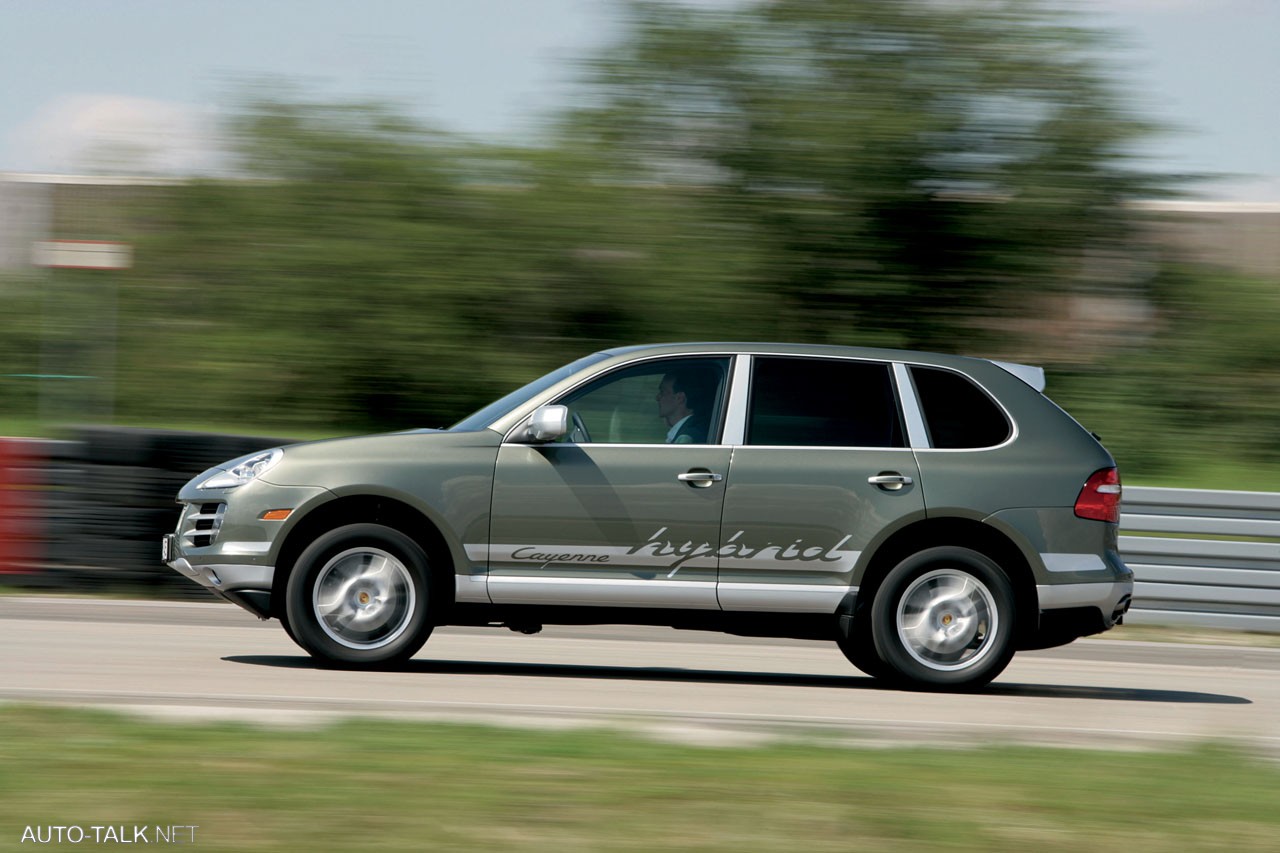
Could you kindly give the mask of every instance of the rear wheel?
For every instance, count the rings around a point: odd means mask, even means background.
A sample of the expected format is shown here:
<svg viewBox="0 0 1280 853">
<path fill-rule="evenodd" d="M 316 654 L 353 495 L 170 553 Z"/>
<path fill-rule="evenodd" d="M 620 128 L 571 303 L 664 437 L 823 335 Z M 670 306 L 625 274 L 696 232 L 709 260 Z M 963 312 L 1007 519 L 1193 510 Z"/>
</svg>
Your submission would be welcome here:
<svg viewBox="0 0 1280 853">
<path fill-rule="evenodd" d="M 289 638 L 299 645 L 301 644 L 288 618 L 287 613 L 279 615 L 279 620 L 284 630 Z"/>
<path fill-rule="evenodd" d="M 871 619 L 871 596 L 865 596 L 860 593 L 855 603 L 848 636 L 840 633 L 837 640 L 837 645 L 848 660 L 863 673 L 882 681 L 893 681 L 898 673 L 880 657 L 875 647 Z"/>
<path fill-rule="evenodd" d="M 1000 566 L 982 553 L 959 547 L 937 547 L 916 553 L 899 563 L 886 577 L 876 594 L 871 610 L 870 627 L 878 656 L 904 680 L 923 689 L 973 689 L 989 682 L 1003 671 L 1013 657 L 1016 613 L 1011 581 Z"/>
<path fill-rule="evenodd" d="M 300 556 L 286 586 L 286 624 L 291 637 L 314 657 L 331 664 L 352 666 L 394 663 L 408 659 L 419 650 L 431 632 L 430 568 L 426 554 L 414 540 L 397 530 L 373 523 L 342 526 L 318 537 Z"/>
</svg>

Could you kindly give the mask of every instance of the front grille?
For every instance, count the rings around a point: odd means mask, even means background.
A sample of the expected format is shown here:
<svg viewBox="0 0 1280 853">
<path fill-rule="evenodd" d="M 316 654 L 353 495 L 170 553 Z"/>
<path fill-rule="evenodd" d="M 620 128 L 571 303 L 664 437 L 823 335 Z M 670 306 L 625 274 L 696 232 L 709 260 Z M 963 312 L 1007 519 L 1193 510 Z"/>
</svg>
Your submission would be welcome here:
<svg viewBox="0 0 1280 853">
<path fill-rule="evenodd" d="M 194 503 L 187 506 L 180 523 L 179 536 L 184 547 L 207 547 L 215 543 L 221 528 L 227 504 L 218 502 Z"/>
</svg>

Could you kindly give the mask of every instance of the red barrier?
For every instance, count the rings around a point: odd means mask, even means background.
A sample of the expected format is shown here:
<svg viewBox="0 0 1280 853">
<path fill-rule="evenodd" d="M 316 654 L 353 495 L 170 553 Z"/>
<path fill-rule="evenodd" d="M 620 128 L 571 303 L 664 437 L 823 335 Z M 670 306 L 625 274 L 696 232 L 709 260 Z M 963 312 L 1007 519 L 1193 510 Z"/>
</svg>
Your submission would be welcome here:
<svg viewBox="0 0 1280 853">
<path fill-rule="evenodd" d="M 35 450 L 35 443 L 20 439 L 0 438 L 0 574 L 29 573 L 36 568 L 43 527 L 40 472 L 43 461 Z"/>
</svg>

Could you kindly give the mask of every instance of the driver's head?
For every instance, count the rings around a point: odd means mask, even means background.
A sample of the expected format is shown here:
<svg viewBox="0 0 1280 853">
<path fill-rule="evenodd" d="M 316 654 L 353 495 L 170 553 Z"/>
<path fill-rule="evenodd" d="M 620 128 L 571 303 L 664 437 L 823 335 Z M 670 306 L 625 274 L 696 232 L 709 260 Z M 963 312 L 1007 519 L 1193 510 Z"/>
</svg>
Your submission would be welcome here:
<svg viewBox="0 0 1280 853">
<path fill-rule="evenodd" d="M 689 404 L 687 389 L 680 381 L 678 376 L 674 373 L 668 373 L 661 381 L 655 398 L 658 408 L 658 415 L 670 425 L 681 419 L 693 411 Z"/>
<path fill-rule="evenodd" d="M 671 371 L 664 375 L 659 385 L 655 399 L 658 405 L 658 415 L 671 425 L 688 415 L 699 412 L 704 405 L 707 396 L 708 380 L 703 371 L 693 368 L 684 368 Z"/>
</svg>

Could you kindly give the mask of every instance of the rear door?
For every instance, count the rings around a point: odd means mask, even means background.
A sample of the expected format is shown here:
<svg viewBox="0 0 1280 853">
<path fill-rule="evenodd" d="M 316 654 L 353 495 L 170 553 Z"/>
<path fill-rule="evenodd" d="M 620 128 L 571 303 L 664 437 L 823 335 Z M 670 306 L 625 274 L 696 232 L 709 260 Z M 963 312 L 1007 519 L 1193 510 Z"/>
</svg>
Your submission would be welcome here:
<svg viewBox="0 0 1280 853">
<path fill-rule="evenodd" d="M 923 493 L 913 452 L 907 446 L 890 363 L 852 359 L 755 355 L 750 358 L 750 392 L 746 408 L 743 443 L 734 450 L 726 491 L 719 552 L 718 601 L 724 610 L 833 613 L 852 586 L 861 554 L 885 528 L 924 516 Z"/>
</svg>

